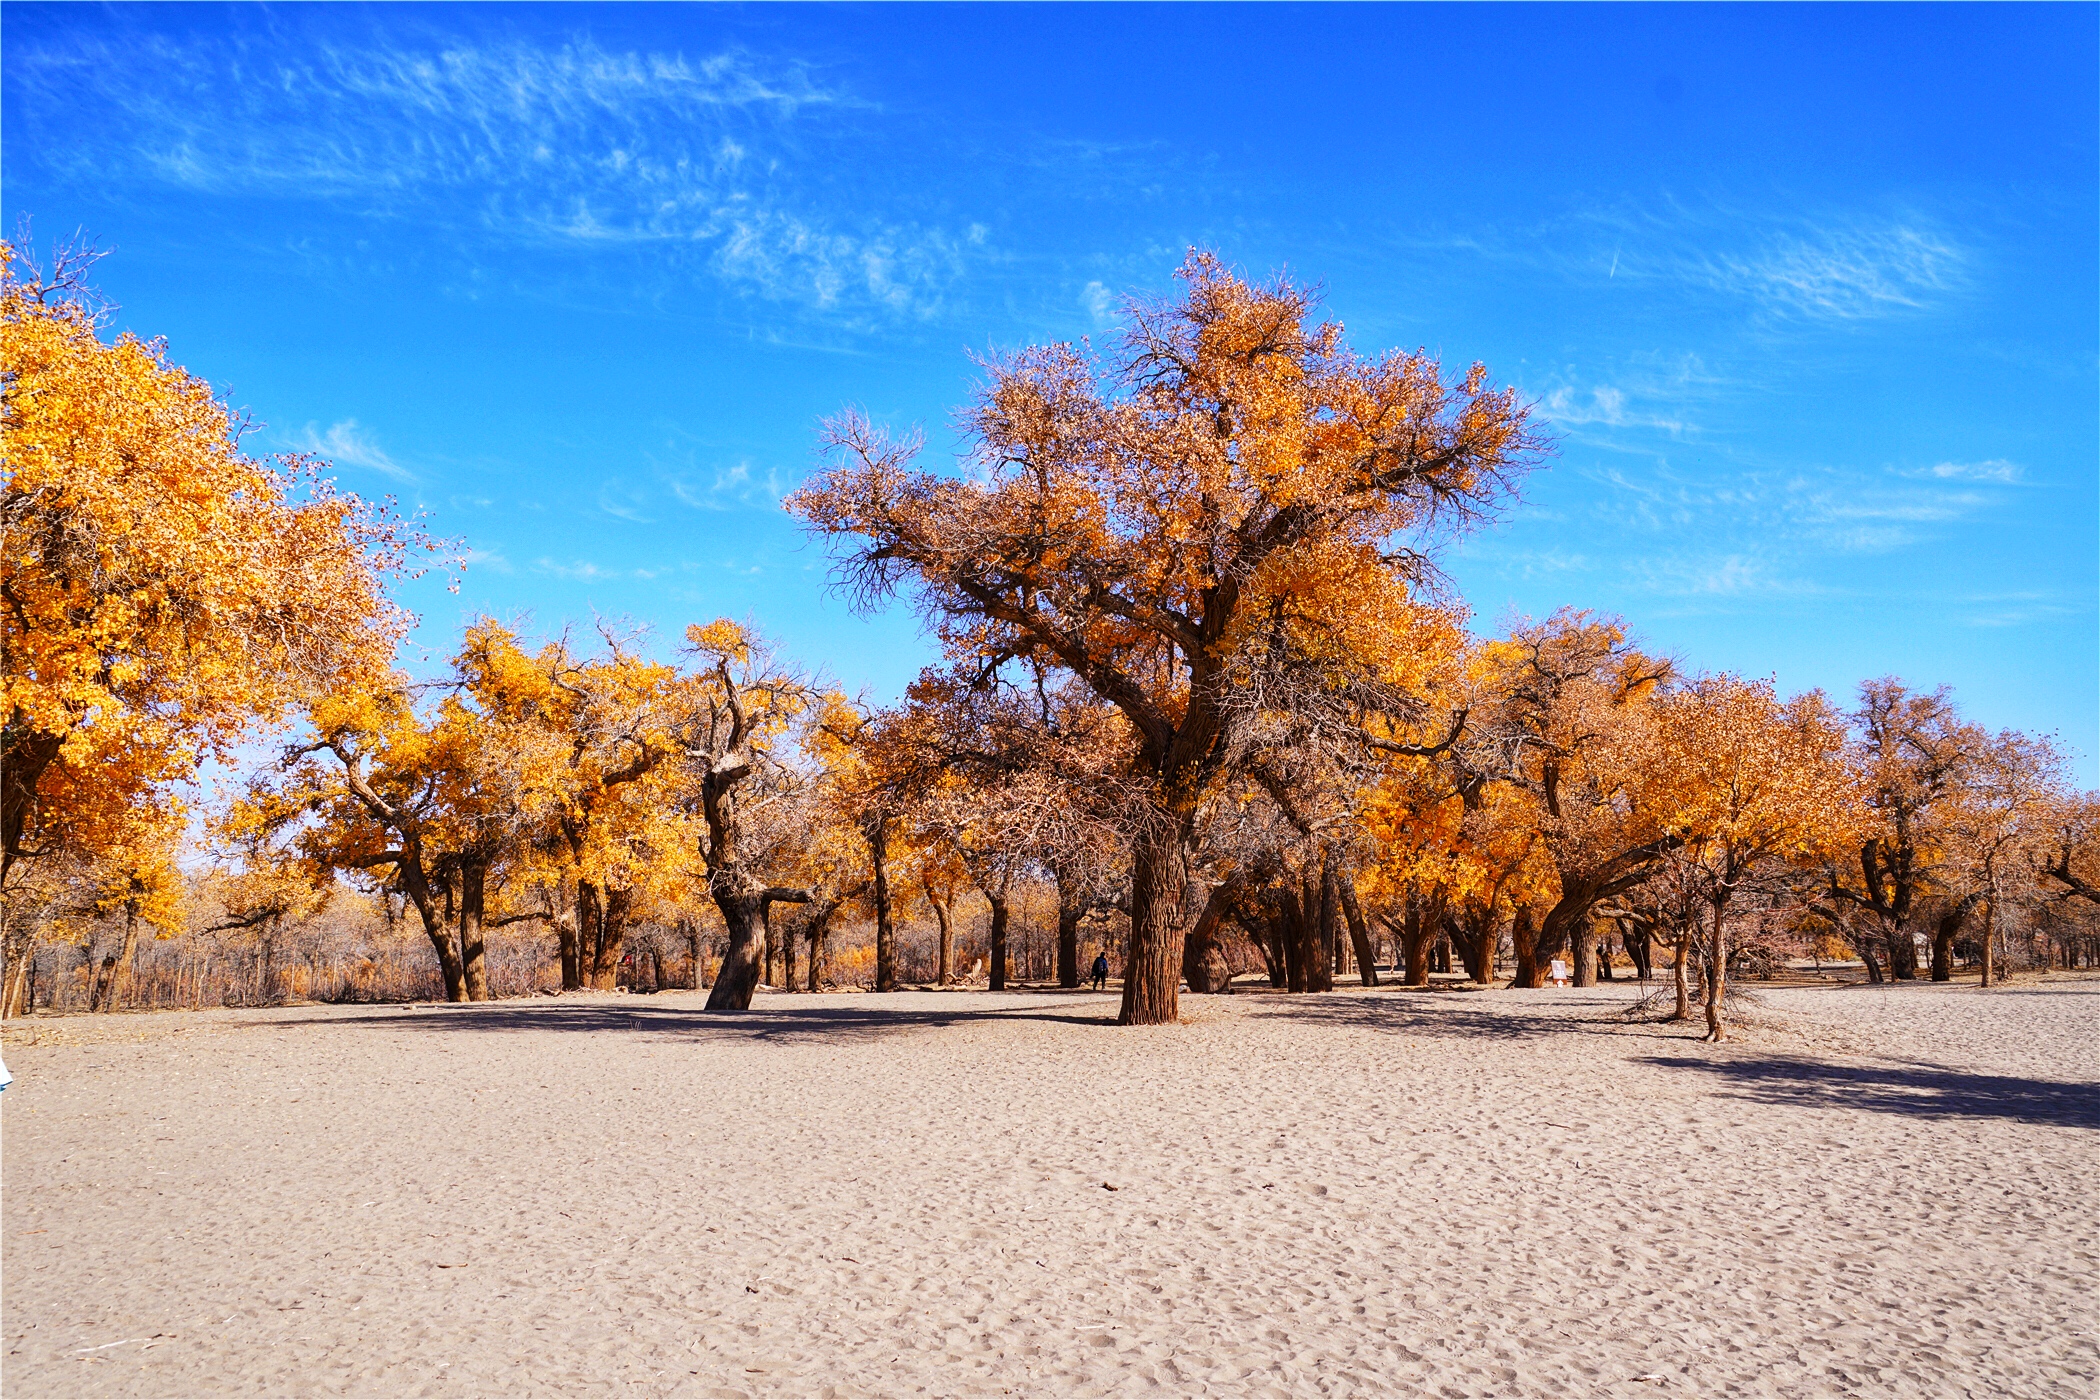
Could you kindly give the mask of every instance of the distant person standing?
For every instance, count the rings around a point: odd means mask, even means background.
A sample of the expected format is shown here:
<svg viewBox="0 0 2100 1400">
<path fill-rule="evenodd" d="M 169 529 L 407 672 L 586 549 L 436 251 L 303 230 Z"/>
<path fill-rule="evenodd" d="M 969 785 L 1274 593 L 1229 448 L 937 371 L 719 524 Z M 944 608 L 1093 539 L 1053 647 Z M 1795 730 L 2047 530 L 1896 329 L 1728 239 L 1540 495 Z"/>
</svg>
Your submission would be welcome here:
<svg viewBox="0 0 2100 1400">
<path fill-rule="evenodd" d="M 1109 964 L 1104 952 L 1096 956 L 1091 968 L 1092 981 L 1094 990 L 1104 990 L 1109 973 Z"/>
<path fill-rule="evenodd" d="M 1566 987 L 1569 977 L 1569 971 L 1566 963 L 1561 958 L 1554 958 L 1550 965 L 1550 978 L 1557 987 Z"/>
</svg>

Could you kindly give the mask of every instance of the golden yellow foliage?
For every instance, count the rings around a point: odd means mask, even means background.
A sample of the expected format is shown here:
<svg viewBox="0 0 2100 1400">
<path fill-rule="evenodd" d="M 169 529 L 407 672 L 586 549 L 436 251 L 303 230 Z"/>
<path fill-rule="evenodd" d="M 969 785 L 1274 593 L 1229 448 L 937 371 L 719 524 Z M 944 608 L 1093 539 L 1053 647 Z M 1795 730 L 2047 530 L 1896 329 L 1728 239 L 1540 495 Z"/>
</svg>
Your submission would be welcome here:
<svg viewBox="0 0 2100 1400">
<path fill-rule="evenodd" d="M 356 690 L 379 677 L 408 621 L 381 588 L 425 542 L 383 510 L 335 490 L 314 458 L 253 459 L 241 450 L 242 426 L 204 381 L 170 361 L 165 344 L 125 334 L 105 343 L 84 289 L 44 277 L 11 246 L 0 244 L 0 365 L 4 365 L 4 408 L 0 420 L 0 716 L 4 716 L 4 833 L 0 877 L 30 850 L 114 850 L 153 789 L 188 776 L 202 754 L 222 753 L 255 723 L 276 721 L 307 696 Z"/>
</svg>

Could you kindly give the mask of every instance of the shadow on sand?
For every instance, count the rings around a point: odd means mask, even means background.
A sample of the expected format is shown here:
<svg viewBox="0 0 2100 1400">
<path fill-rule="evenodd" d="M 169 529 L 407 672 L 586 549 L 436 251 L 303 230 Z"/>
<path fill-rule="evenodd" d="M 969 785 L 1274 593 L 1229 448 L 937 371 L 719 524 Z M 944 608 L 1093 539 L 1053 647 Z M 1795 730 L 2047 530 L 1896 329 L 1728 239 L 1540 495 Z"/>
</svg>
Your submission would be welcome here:
<svg viewBox="0 0 2100 1400">
<path fill-rule="evenodd" d="M 2100 1085 L 1974 1073 L 1914 1062 L 1866 1066 L 1832 1064 L 1804 1058 L 1651 1056 L 1642 1062 L 1665 1067 L 1699 1072 L 1716 1077 L 1733 1096 L 1776 1105 L 1862 1109 L 1927 1118 L 1997 1118 L 2048 1125 L 2100 1130 Z"/>
<path fill-rule="evenodd" d="M 1334 996 L 1278 993 L 1265 988 L 1254 994 L 1264 1003 L 1256 1014 L 1287 1016 L 1307 1022 L 1397 1033 L 1509 1041 L 1607 1031 L 1621 1024 L 1614 1014 L 1623 1008 L 1624 1002 L 1543 992 L 1520 994 L 1559 998 L 1534 1010 L 1501 998 L 1491 1004 L 1474 1003 L 1469 992 L 1383 986 L 1367 993 Z M 1358 993 L 1355 987 L 1343 986 L 1337 993 Z"/>
<path fill-rule="evenodd" d="M 760 1006 L 744 1011 L 711 1012 L 699 1007 L 657 1005 L 644 997 L 581 1001 L 539 999 L 460 1005 L 432 1004 L 338 1017 L 282 1018 L 264 1024 L 288 1029 L 353 1025 L 365 1028 L 453 1033 L 540 1031 L 659 1035 L 702 1040 L 875 1040 L 887 1035 L 973 1023 L 1043 1021 L 1095 1026 L 1114 1025 L 1114 1002 L 1107 1003 L 1101 1015 L 1032 1004 L 990 1009 L 958 1007 L 952 1010 L 914 1006 L 824 1007 Z"/>
</svg>

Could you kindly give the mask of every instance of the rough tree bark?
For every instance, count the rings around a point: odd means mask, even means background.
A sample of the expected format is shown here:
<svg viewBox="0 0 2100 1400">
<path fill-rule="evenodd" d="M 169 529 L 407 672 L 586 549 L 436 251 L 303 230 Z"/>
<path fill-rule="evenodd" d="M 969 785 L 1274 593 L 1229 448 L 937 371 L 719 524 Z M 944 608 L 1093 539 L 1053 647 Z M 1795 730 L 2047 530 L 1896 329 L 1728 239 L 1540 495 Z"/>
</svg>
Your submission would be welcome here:
<svg viewBox="0 0 2100 1400">
<path fill-rule="evenodd" d="M 1368 924 L 1361 909 L 1352 871 L 1342 873 L 1339 890 L 1343 912 L 1346 919 L 1359 972 L 1361 985 L 1368 987 L 1378 986 L 1377 956 Z"/>
<path fill-rule="evenodd" d="M 990 907 L 990 923 L 988 937 L 988 989 L 995 992 L 1005 990 L 1006 982 L 1010 907 L 1006 884 L 1002 881 L 996 890 L 987 889 L 986 894 Z"/>
<path fill-rule="evenodd" d="M 819 991 L 828 963 L 828 933 L 831 922 L 837 911 L 851 894 L 831 898 L 820 903 L 810 914 L 805 929 L 807 945 L 807 990 L 813 993 Z"/>
<path fill-rule="evenodd" d="M 773 902 L 807 903 L 808 891 L 758 885 L 757 881 L 724 871 L 713 883 L 711 892 L 729 933 L 722 964 L 707 1004 L 707 1010 L 748 1010 L 759 983 L 766 940 L 766 916 Z"/>
<path fill-rule="evenodd" d="M 1690 920 L 1679 927 L 1674 947 L 1674 976 L 1675 1008 L 1671 1020 L 1679 1022 L 1689 1020 L 1691 1016 L 1690 1006 L 1689 965 L 1693 932 Z"/>
<path fill-rule="evenodd" d="M 937 986 L 947 986 L 954 978 L 953 950 L 954 946 L 952 905 L 938 895 L 931 883 L 921 881 L 929 904 L 934 910 L 938 926 L 937 945 Z"/>
<path fill-rule="evenodd" d="M 871 861 L 876 923 L 875 991 L 881 993 L 897 991 L 896 955 L 891 895 L 886 862 L 888 823 L 886 815 L 878 813 L 868 822 L 865 832 Z"/>
<path fill-rule="evenodd" d="M 1570 928 L 1573 957 L 1573 985 L 1580 987 L 1594 986 L 1598 979 L 1598 942 L 1594 919 L 1586 916 L 1574 921 Z"/>
<path fill-rule="evenodd" d="M 1457 919 L 1447 913 L 1444 921 L 1446 934 L 1456 948 L 1470 980 L 1479 985 L 1491 985 L 1496 978 L 1496 959 L 1499 936 L 1498 922 L 1494 908 L 1491 904 L 1487 908 L 1469 907 Z"/>
<path fill-rule="evenodd" d="M 1056 978 L 1059 988 L 1076 990 L 1081 984 L 1081 971 L 1079 965 L 1079 929 L 1088 908 L 1077 883 L 1068 870 L 1053 861 L 1052 868 L 1057 894 Z"/>
<path fill-rule="evenodd" d="M 598 990 L 611 991 L 616 987 L 621 955 L 633 898 L 632 889 L 604 889 L 598 904 L 595 935 L 590 947 L 589 985 Z"/>
<path fill-rule="evenodd" d="M 1133 840 L 1131 928 L 1126 959 L 1119 1023 L 1125 1025 L 1165 1024 L 1177 1021 L 1183 938 L 1179 906 L 1183 882 L 1183 831 L 1144 831 Z"/>
<path fill-rule="evenodd" d="M 1930 971 L 1930 980 L 1937 982 L 1951 981 L 1953 973 L 1953 949 L 1955 941 L 1973 910 L 1985 898 L 1980 891 L 1965 896 L 1937 921 L 1933 936 Z"/>
<path fill-rule="evenodd" d="M 1232 971 L 1218 937 L 1232 894 L 1227 886 L 1219 885 L 1210 891 L 1202 911 L 1184 940 L 1183 975 L 1192 994 L 1221 994 L 1230 992 Z M 1074 962 L 1076 974 L 1076 936 Z"/>
<path fill-rule="evenodd" d="M 1307 991 L 1315 993 L 1331 992 L 1334 987 L 1335 960 L 1340 944 L 1340 910 L 1331 854 L 1322 864 L 1317 876 L 1309 875 L 1304 904 L 1309 917 L 1310 946 L 1307 951 Z"/>
<path fill-rule="evenodd" d="M 405 861 L 397 866 L 398 877 L 410 901 L 416 909 L 438 959 L 447 1002 L 462 1002 L 466 999 L 463 967 L 443 910 L 438 905 L 418 861 Z"/>
<path fill-rule="evenodd" d="M 463 862 L 461 869 L 461 893 L 459 909 L 459 932 L 465 1000 L 478 1002 L 490 1000 L 483 924 L 485 913 L 486 860 L 470 858 Z"/>
<path fill-rule="evenodd" d="M 1618 921 L 1621 943 L 1634 965 L 1637 977 L 1644 982 L 1653 976 L 1652 961 L 1653 956 L 1650 925 L 1639 919 L 1623 918 Z"/>
<path fill-rule="evenodd" d="M 1548 963 L 1553 954 L 1559 951 L 1558 939 L 1548 948 L 1528 906 L 1519 906 L 1515 912 L 1512 924 L 1512 937 L 1517 968 L 1510 986 L 1533 989 L 1543 988 Z"/>
</svg>

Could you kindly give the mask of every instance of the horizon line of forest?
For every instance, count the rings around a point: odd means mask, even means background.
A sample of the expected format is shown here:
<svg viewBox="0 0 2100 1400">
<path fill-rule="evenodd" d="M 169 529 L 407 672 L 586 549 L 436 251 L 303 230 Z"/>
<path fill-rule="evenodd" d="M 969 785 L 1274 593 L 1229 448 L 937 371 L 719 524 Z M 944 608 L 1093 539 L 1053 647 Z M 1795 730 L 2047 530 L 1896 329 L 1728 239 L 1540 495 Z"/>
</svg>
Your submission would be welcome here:
<svg viewBox="0 0 2100 1400">
<path fill-rule="evenodd" d="M 1946 979 L 1970 956 L 1990 987 L 2012 966 L 2100 964 L 2100 797 L 2078 789 L 2053 738 L 1969 723 L 1947 691 L 1870 678 L 1848 704 L 1728 673 L 1694 673 L 1633 641 L 1621 621 L 1572 607 L 1477 637 L 1436 561 L 1453 540 L 1492 521 L 1555 447 L 1527 404 L 1477 363 L 1454 375 L 1426 352 L 1358 353 L 1300 283 L 1246 278 L 1209 253 L 1191 252 L 1172 296 L 1128 299 L 1110 346 L 1041 345 L 985 361 L 957 472 L 922 466 L 923 443 L 847 411 L 820 426 L 821 467 L 783 503 L 832 553 L 835 583 L 858 607 L 913 606 L 942 654 L 893 706 L 856 702 L 739 622 L 695 622 L 668 661 L 619 628 L 533 639 L 490 617 L 468 625 L 442 676 L 415 682 L 394 667 L 412 620 L 387 592 L 446 550 L 417 521 L 338 489 L 317 457 L 246 453 L 247 422 L 157 341 L 114 335 L 77 242 L 40 265 L 22 244 L 0 244 L 1 500 L 0 515 L 0 1016 L 31 1010 L 40 947 L 82 948 L 73 976 L 95 1010 L 135 998 L 141 941 L 219 938 L 230 965 L 254 952 L 257 989 L 277 996 L 274 951 L 341 899 L 424 936 L 433 988 L 460 1002 L 531 988 L 638 986 L 637 946 L 665 987 L 667 936 L 712 1010 L 744 1010 L 775 971 L 899 988 L 903 922 L 922 909 L 937 925 L 912 969 L 945 986 L 965 953 L 997 991 L 1010 980 L 1016 906 L 1031 908 L 1030 971 L 1078 987 L 1083 947 L 1115 950 L 1123 1025 L 1176 1021 L 1181 993 L 1216 994 L 1252 970 L 1289 992 L 1328 991 L 1341 971 L 1419 986 L 1457 961 L 1471 981 L 1537 988 L 1564 957 L 1578 986 L 1612 975 L 1614 940 L 1642 978 L 1667 953 L 1678 1020 L 1702 1004 L 1708 1039 L 1727 1038 L 1730 980 L 1803 949 L 1858 957 L 1869 980 Z M 178 860 L 198 769 L 274 732 L 288 741 L 203 818 L 215 865 L 200 874 Z M 982 940 L 958 908 L 983 899 Z"/>
</svg>

